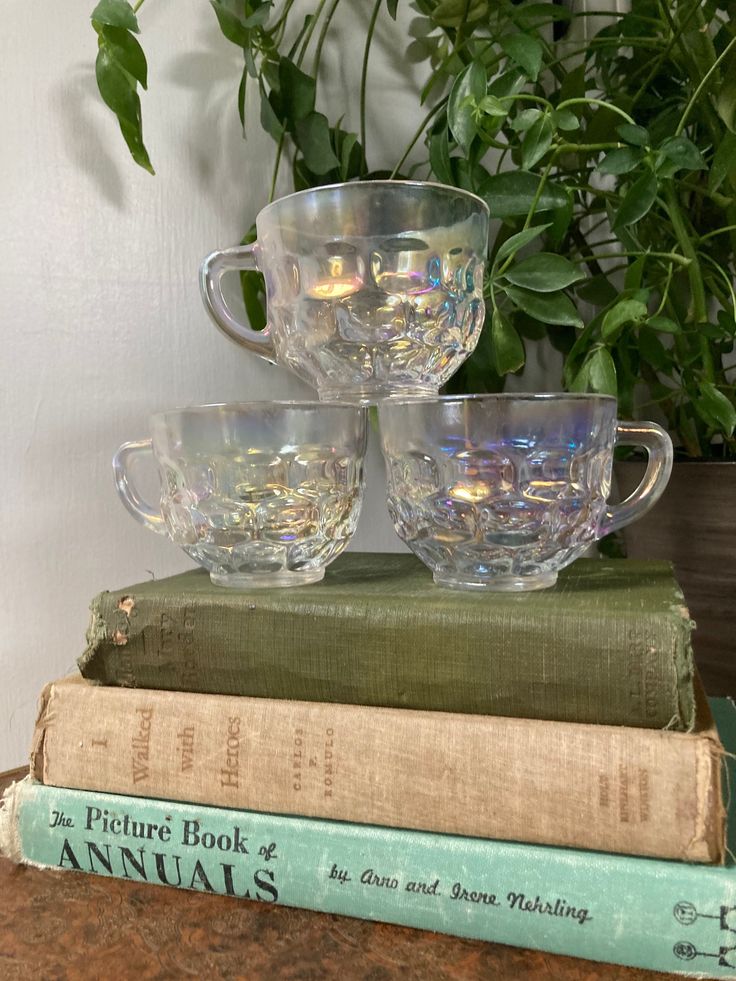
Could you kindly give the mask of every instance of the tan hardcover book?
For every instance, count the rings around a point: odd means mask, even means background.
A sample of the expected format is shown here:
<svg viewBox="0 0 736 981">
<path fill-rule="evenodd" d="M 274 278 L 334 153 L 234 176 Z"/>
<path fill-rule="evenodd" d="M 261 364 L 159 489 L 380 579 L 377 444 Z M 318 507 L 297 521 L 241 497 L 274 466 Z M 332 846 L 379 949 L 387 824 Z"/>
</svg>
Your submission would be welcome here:
<svg viewBox="0 0 736 981">
<path fill-rule="evenodd" d="M 105 687 L 72 677 L 48 685 L 43 691 L 30 768 L 37 779 L 49 785 L 456 834 L 714 863 L 722 863 L 725 845 L 720 770 L 723 749 L 703 696 L 697 726 L 691 733 L 363 706 Z"/>
</svg>

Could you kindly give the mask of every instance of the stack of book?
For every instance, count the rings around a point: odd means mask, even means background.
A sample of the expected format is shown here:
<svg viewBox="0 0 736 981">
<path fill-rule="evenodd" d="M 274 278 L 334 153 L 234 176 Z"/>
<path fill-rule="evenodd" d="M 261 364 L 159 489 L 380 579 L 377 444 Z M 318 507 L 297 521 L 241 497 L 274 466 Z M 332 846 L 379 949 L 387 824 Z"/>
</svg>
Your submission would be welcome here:
<svg viewBox="0 0 736 981">
<path fill-rule="evenodd" d="M 93 603 L 87 650 L 80 659 L 80 676 L 54 682 L 43 691 L 29 777 L 8 789 L 0 816 L 0 849 L 17 861 L 321 910 L 611 962 L 708 976 L 736 977 L 736 871 L 723 865 L 726 847 L 721 778 L 724 744 L 736 750 L 736 715 L 730 702 L 714 702 L 719 732 L 693 670 L 689 615 L 668 563 L 581 559 L 562 573 L 556 587 L 529 595 L 441 591 L 414 556 L 347 553 L 330 566 L 323 582 L 290 590 L 229 591 L 213 586 L 202 570 L 101 594 Z"/>
</svg>

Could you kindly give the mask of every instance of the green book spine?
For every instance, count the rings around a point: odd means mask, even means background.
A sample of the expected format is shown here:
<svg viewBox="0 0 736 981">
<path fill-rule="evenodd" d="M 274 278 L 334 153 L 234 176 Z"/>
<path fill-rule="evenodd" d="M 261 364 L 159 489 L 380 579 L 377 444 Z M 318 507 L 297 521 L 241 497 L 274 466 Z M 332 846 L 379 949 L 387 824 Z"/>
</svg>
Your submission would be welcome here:
<svg viewBox="0 0 736 981">
<path fill-rule="evenodd" d="M 233 810 L 43 786 L 26 780 L 9 789 L 0 816 L 0 848 L 12 859 L 41 866 L 89 872 L 394 923 L 602 961 L 700 977 L 736 978 L 736 869 L 611 855 Z M 721 735 L 728 748 L 736 749 L 736 712 L 731 704 L 713 705 L 722 724 Z"/>
<path fill-rule="evenodd" d="M 230 591 L 213 585 L 201 569 L 99 595 L 93 602 L 88 647 L 78 664 L 84 677 L 111 685 L 432 710 L 656 728 L 689 729 L 694 717 L 691 622 L 670 565 L 663 562 L 580 560 L 562 572 L 556 587 L 528 594 L 456 592 L 435 587 L 425 567 L 412 555 L 347 553 L 330 566 L 323 582 L 293 589 Z"/>
</svg>

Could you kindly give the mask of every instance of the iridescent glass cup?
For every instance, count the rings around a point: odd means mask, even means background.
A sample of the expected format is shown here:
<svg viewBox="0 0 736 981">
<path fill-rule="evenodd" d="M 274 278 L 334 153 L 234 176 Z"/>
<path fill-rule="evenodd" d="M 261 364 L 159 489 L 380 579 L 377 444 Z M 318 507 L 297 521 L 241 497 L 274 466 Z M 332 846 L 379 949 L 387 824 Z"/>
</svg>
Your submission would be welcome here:
<svg viewBox="0 0 736 981">
<path fill-rule="evenodd" d="M 192 407 L 154 415 L 151 420 L 152 438 L 123 444 L 114 456 L 113 467 L 117 491 L 127 510 L 144 526 L 169 538 L 209 572 L 212 581 L 218 585 L 241 588 L 301 585 L 322 579 L 326 565 L 344 550 L 356 528 L 363 494 L 363 461 L 367 442 L 366 410 L 351 405 L 287 402 L 252 402 Z M 159 507 L 146 503 L 132 481 L 130 467 L 136 456 L 152 456 L 157 464 L 161 487 Z"/>
<path fill-rule="evenodd" d="M 202 264 L 200 281 L 204 303 L 215 322 L 229 337 L 269 361 L 282 364 L 318 390 L 320 400 L 368 404 L 386 398 L 416 394 L 435 394 L 476 347 L 484 317 L 483 278 L 487 246 L 489 213 L 486 203 L 469 192 L 425 182 L 367 181 L 320 187 L 296 193 L 269 204 L 257 217 L 257 242 L 211 253 Z M 265 275 L 269 326 L 260 333 L 243 324 L 229 308 L 222 291 L 222 277 L 228 270 L 257 270 Z"/>
<path fill-rule="evenodd" d="M 379 420 L 388 480 L 388 506 L 397 534 L 432 571 L 437 585 L 457 588 L 520 591 L 552 587 L 559 571 L 583 553 L 592 542 L 642 516 L 656 502 L 666 486 L 672 468 L 672 444 L 666 432 L 653 422 L 618 422 L 616 400 L 609 396 L 578 394 L 507 394 L 453 396 L 386 403 L 379 406 Z M 614 448 L 617 443 L 645 447 L 649 463 L 640 485 L 628 499 L 618 505 L 608 505 Z"/>
</svg>

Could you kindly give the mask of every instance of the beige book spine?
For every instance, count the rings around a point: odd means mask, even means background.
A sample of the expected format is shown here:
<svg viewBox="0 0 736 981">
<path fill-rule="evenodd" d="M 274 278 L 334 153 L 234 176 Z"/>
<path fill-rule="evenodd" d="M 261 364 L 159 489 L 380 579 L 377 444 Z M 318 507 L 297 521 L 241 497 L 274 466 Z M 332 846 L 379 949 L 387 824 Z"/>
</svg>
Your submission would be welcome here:
<svg viewBox="0 0 736 981">
<path fill-rule="evenodd" d="M 687 733 L 411 710 L 94 686 L 79 679 L 65 679 L 44 689 L 32 753 L 32 772 L 38 780 L 52 785 L 312 817 L 712 863 L 724 860 L 724 816 L 720 788 L 721 745 L 708 713 L 696 732 Z"/>
</svg>

